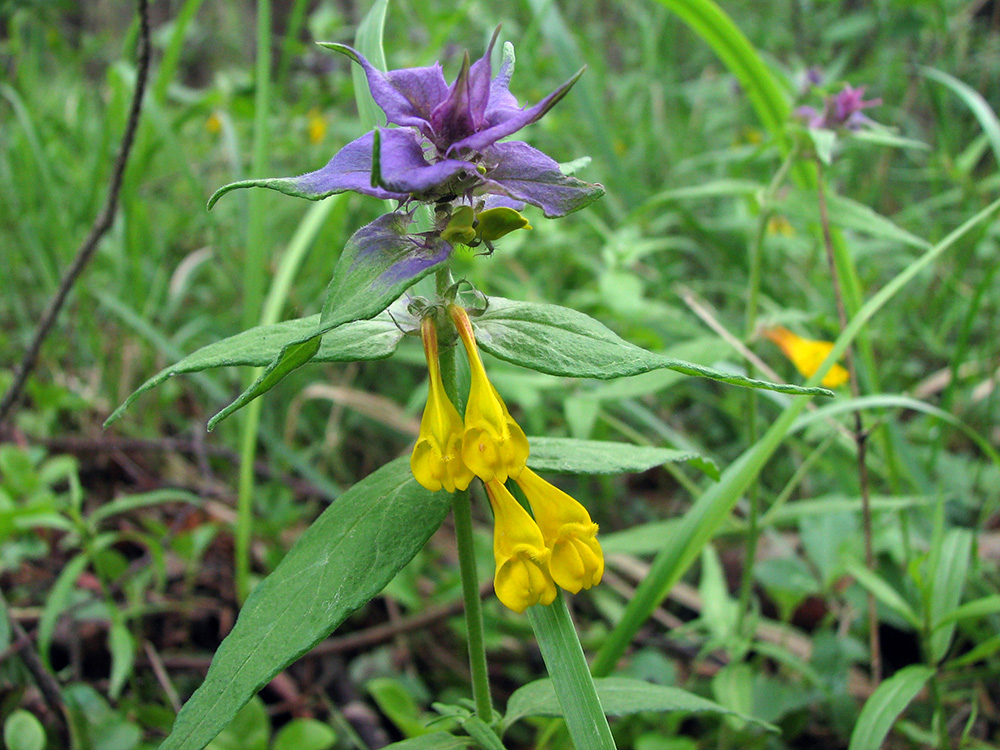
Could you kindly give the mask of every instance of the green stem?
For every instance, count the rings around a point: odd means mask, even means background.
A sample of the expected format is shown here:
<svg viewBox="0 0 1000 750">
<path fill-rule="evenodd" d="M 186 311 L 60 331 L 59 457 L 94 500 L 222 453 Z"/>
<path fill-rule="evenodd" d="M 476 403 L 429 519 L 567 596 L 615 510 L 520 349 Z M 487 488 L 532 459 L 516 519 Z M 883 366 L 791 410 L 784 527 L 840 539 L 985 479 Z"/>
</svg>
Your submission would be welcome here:
<svg viewBox="0 0 1000 750">
<path fill-rule="evenodd" d="M 535 605 L 529 608 L 527 612 L 566 722 L 575 747 L 579 750 L 615 750 L 616 746 L 578 637 L 561 591 L 550 606 Z"/>
<path fill-rule="evenodd" d="M 468 490 L 453 493 L 453 511 L 465 610 L 473 699 L 478 717 L 488 725 L 492 725 L 494 720 L 485 647 L 483 619 L 476 565 L 472 524 L 470 494 Z M 443 385 L 448 398 L 461 410 L 462 401 L 458 389 L 456 345 L 439 348 L 439 359 Z M 449 268 L 442 268 L 437 272 L 436 283 L 438 294 L 442 294 L 453 282 Z"/>
</svg>

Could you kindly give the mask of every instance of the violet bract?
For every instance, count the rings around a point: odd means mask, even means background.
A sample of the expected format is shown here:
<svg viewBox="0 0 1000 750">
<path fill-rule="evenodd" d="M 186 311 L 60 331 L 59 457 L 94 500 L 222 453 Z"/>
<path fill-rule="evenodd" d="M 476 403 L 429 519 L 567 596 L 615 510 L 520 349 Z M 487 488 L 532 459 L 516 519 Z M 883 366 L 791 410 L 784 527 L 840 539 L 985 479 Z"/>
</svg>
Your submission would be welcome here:
<svg viewBox="0 0 1000 750">
<path fill-rule="evenodd" d="M 469 204 L 484 195 L 483 207 L 506 206 L 519 210 L 527 203 L 541 208 L 548 218 L 560 217 L 584 207 L 603 195 L 604 188 L 563 174 L 554 159 L 521 141 L 497 142 L 539 119 L 567 93 L 583 69 L 534 106 L 520 108 L 509 87 L 515 61 L 512 45 L 505 44 L 501 68 L 491 80 L 491 56 L 499 31 L 498 26 L 482 58 L 471 64 L 467 52 L 458 76 L 450 86 L 446 83 L 440 64 L 382 72 L 351 47 L 339 44 L 323 45 L 349 57 L 363 68 L 374 100 L 394 128 L 378 127 L 343 147 L 323 168 L 295 177 L 245 180 L 221 187 L 211 198 L 209 208 L 227 191 L 242 187 L 264 187 L 315 201 L 337 193 L 352 191 L 382 199 L 439 204 L 462 202 Z"/>
</svg>

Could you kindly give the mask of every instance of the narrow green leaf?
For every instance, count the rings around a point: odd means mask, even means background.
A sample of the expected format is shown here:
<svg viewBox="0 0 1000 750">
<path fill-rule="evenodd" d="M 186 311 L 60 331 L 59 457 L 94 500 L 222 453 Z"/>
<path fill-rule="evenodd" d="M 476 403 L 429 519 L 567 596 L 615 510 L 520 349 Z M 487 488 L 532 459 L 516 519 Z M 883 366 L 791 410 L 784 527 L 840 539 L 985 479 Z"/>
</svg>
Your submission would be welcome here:
<svg viewBox="0 0 1000 750">
<path fill-rule="evenodd" d="M 263 371 L 257 379 L 234 401 L 211 418 L 206 426 L 210 432 L 222 420 L 272 388 L 287 375 L 310 361 L 318 351 L 321 343 L 321 336 L 315 336 L 302 342 L 290 344 L 283 349 L 279 358 Z"/>
<path fill-rule="evenodd" d="M 118 514 L 171 502 L 182 502 L 197 506 L 202 504 L 201 498 L 193 493 L 175 489 L 163 489 L 121 497 L 100 506 L 87 516 L 87 520 L 95 529 L 101 522 Z"/>
<path fill-rule="evenodd" d="M 968 602 L 949 612 L 944 613 L 934 624 L 934 628 L 941 628 L 965 619 L 979 618 L 1000 613 L 1000 595 L 991 595 Z"/>
<path fill-rule="evenodd" d="M 49 660 L 49 649 L 56 624 L 60 616 L 69 604 L 77 580 L 86 568 L 89 560 L 85 554 L 80 553 L 73 557 L 63 568 L 49 592 L 38 626 L 38 653 L 46 666 L 51 666 Z"/>
<path fill-rule="evenodd" d="M 385 71 L 387 66 L 383 45 L 384 26 L 388 4 L 388 0 L 376 0 L 358 26 L 355 36 L 355 48 L 373 65 L 380 70 Z M 351 70 L 357 107 L 363 131 L 372 128 L 378 122 L 381 113 L 370 94 L 366 75 L 360 65 L 352 65 Z"/>
<path fill-rule="evenodd" d="M 605 712 L 608 716 L 623 716 L 647 711 L 658 712 L 711 713 L 723 715 L 733 715 L 765 727 L 772 731 L 778 731 L 775 727 L 738 712 L 730 710 L 712 701 L 675 687 L 661 686 L 630 678 L 608 677 L 593 680 Z M 551 679 L 541 679 L 518 688 L 509 699 L 506 713 L 500 723 L 502 733 L 517 721 L 528 716 L 561 716 L 562 712 Z"/>
<path fill-rule="evenodd" d="M 437 732 L 405 740 L 386 746 L 385 750 L 462 750 L 474 746 L 475 742 L 470 737 L 460 737 L 443 732 Z"/>
<path fill-rule="evenodd" d="M 694 452 L 616 442 L 587 440 L 569 438 L 531 437 L 528 464 L 537 471 L 574 474 L 613 474 L 646 471 L 669 462 L 704 460 L 700 455 Z"/>
<path fill-rule="evenodd" d="M 112 622 L 109 633 L 108 644 L 112 659 L 112 663 L 108 691 L 111 699 L 117 699 L 126 681 L 132 672 L 135 654 L 135 642 L 125 623 L 117 620 Z"/>
<path fill-rule="evenodd" d="M 930 247 L 931 243 L 900 227 L 890 219 L 878 213 L 869 207 L 852 199 L 832 193 L 826 194 L 829 220 L 832 225 L 851 230 L 862 234 L 924 250 Z M 779 209 L 788 214 L 812 222 L 820 222 L 818 205 L 815 194 L 802 190 L 791 190 L 778 205 Z"/>
<path fill-rule="evenodd" d="M 517 365 L 552 375 L 604 380 L 640 374 L 658 369 L 669 369 L 688 375 L 708 378 L 735 385 L 798 394 L 833 396 L 832 392 L 821 388 L 807 388 L 752 379 L 653 353 L 627 342 L 598 321 L 583 313 L 556 305 L 513 301 L 498 297 L 490 297 L 487 311 L 471 320 L 481 347 L 494 356 Z"/>
<path fill-rule="evenodd" d="M 977 91 L 962 81 L 942 71 L 929 67 L 922 67 L 920 69 L 923 75 L 945 85 L 963 101 L 976 118 L 989 142 L 998 164 L 1000 164 L 1000 121 L 994 111 L 984 97 Z"/>
<path fill-rule="evenodd" d="M 506 750 L 501 740 L 491 728 L 483 720 L 476 716 L 472 715 L 462 721 L 462 727 L 476 742 L 478 747 L 482 750 Z"/>
<path fill-rule="evenodd" d="M 851 736 L 848 750 L 879 750 L 893 724 L 933 674 L 933 670 L 925 666 L 913 665 L 901 670 L 880 685 L 865 703 Z"/>
<path fill-rule="evenodd" d="M 258 326 L 201 348 L 150 378 L 124 401 L 105 422 L 105 427 L 118 420 L 139 396 L 176 375 L 229 366 L 263 366 L 272 363 L 287 345 L 309 335 L 317 329 L 320 318 L 319 314 L 307 317 L 264 326 Z M 367 320 L 353 321 L 325 334 L 312 362 L 360 361 L 387 358 L 394 353 L 402 334 L 387 314 Z"/>
<path fill-rule="evenodd" d="M 930 638 L 930 660 L 935 663 L 943 659 L 951 643 L 955 627 L 954 621 L 941 627 L 936 627 L 945 616 L 955 611 L 965 588 L 966 578 L 972 552 L 973 536 L 968 529 L 952 528 L 944 536 L 937 562 L 931 574 L 931 588 L 929 604 L 929 616 L 933 631 Z"/>
<path fill-rule="evenodd" d="M 452 504 L 448 493 L 430 493 L 415 483 L 405 456 L 377 470 L 336 500 L 307 530 L 271 575 L 258 585 L 247 600 L 232 631 L 218 649 L 204 682 L 186 703 L 161 750 L 199 750 L 227 724 L 241 708 L 272 677 L 330 634 L 346 617 L 376 595 L 416 553 L 443 521 Z"/>
<path fill-rule="evenodd" d="M 875 573 L 869 570 L 861 563 L 855 560 L 850 560 L 845 566 L 848 573 L 854 577 L 860 585 L 869 591 L 882 603 L 900 615 L 915 628 L 920 628 L 920 621 L 910 604 L 887 582 Z"/>
</svg>

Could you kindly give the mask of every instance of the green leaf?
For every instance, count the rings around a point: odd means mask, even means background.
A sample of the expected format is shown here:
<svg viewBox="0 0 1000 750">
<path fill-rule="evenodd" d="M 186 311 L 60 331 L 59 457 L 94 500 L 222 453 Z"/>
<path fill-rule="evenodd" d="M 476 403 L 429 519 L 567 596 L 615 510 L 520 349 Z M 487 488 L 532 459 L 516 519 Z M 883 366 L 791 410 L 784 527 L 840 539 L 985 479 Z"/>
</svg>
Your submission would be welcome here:
<svg viewBox="0 0 1000 750">
<path fill-rule="evenodd" d="M 213 368 L 233 366 L 265 366 L 280 355 L 285 346 L 313 333 L 318 327 L 320 318 L 319 314 L 272 325 L 255 327 L 201 348 L 150 378 L 124 401 L 105 422 L 105 427 L 118 420 L 129 406 L 142 394 L 178 374 L 198 372 Z M 348 323 L 324 335 L 312 362 L 338 362 L 381 359 L 392 356 L 403 334 L 386 314 L 372 319 Z"/>
<path fill-rule="evenodd" d="M 365 686 L 380 709 L 404 735 L 411 737 L 424 735 L 429 732 L 420 719 L 420 711 L 413 697 L 406 689 L 399 680 L 387 677 L 370 679 Z"/>
<path fill-rule="evenodd" d="M 133 637 L 125 623 L 116 617 L 111 625 L 109 633 L 108 644 L 112 659 L 112 664 L 108 692 L 112 699 L 118 698 L 127 678 L 131 675 L 134 663 L 135 651 L 135 645 Z"/>
<path fill-rule="evenodd" d="M 254 696 L 246 705 L 242 707 L 225 728 L 207 746 L 206 750 L 267 750 L 271 727 L 269 715 L 263 702 L 258 696 Z"/>
<path fill-rule="evenodd" d="M 537 471 L 574 474 L 611 474 L 646 471 L 669 462 L 704 460 L 694 452 L 608 441 L 585 440 L 569 438 L 529 437 L 530 452 L 528 463 L 531 468 Z"/>
<path fill-rule="evenodd" d="M 380 592 L 397 571 L 407 564 L 441 523 L 449 510 L 451 497 L 446 493 L 429 493 L 413 479 L 405 456 L 375 471 L 340 497 L 311 525 L 270 576 L 260 583 L 248 598 L 233 629 L 217 651 L 204 682 L 185 705 L 161 750 L 199 750 L 232 719 L 243 705 L 276 674 L 326 637 L 350 614 Z"/>
<path fill-rule="evenodd" d="M 1000 121 L 994 111 L 984 97 L 977 91 L 962 81 L 942 71 L 928 67 L 920 67 L 922 74 L 945 85 L 962 100 L 977 119 L 993 150 L 995 158 L 1000 165 Z"/>
<path fill-rule="evenodd" d="M 374 317 L 386 309 L 410 287 L 447 260 L 452 247 L 438 237 L 424 237 L 406 234 L 413 214 L 392 212 L 385 214 L 356 231 L 348 241 L 339 259 L 328 287 L 317 328 L 285 345 L 256 381 L 231 404 L 213 417 L 208 423 L 209 429 L 271 388 L 291 372 L 311 360 L 318 351 L 320 337 L 345 324 Z"/>
<path fill-rule="evenodd" d="M 272 745 L 272 750 L 329 750 L 335 743 L 337 739 L 336 733 L 329 725 L 314 719 L 296 718 L 284 726 L 277 734 Z"/>
<path fill-rule="evenodd" d="M 34 715 L 23 709 L 15 709 L 4 723 L 3 733 L 4 743 L 7 750 L 44 750 L 46 740 L 43 726 Z"/>
<path fill-rule="evenodd" d="M 385 750 L 462 750 L 474 746 L 474 741 L 467 737 L 459 737 L 443 732 L 437 732 L 405 740 L 386 746 Z"/>
<path fill-rule="evenodd" d="M 912 665 L 901 670 L 880 685 L 865 703 L 851 736 L 848 750 L 879 750 L 892 725 L 933 674 L 933 670 L 923 665 Z"/>
<path fill-rule="evenodd" d="M 714 702 L 675 687 L 662 686 L 631 678 L 607 677 L 593 680 L 604 711 L 608 716 L 624 716 L 646 711 L 696 713 L 711 713 L 723 715 L 733 715 L 775 731 L 773 726 L 728 709 Z M 518 688 L 509 699 L 506 714 L 499 725 L 504 733 L 513 723 L 527 716 L 562 716 L 551 679 L 541 679 Z"/>
<path fill-rule="evenodd" d="M 49 660 L 49 648 L 58 618 L 68 606 L 78 578 L 87 567 L 88 559 L 85 554 L 80 553 L 73 557 L 63 568 L 50 590 L 39 622 L 38 633 L 38 652 L 46 666 L 51 666 Z"/>
<path fill-rule="evenodd" d="M 100 506 L 86 517 L 92 527 L 96 528 L 101 522 L 115 515 L 167 503 L 176 502 L 188 503 L 195 506 L 199 506 L 203 503 L 200 497 L 190 492 L 176 489 L 164 489 L 124 496 Z"/>
<path fill-rule="evenodd" d="M 489 297 L 489 306 L 483 314 L 471 319 L 477 340 L 484 350 L 505 361 L 551 375 L 604 380 L 640 374 L 658 369 L 670 369 L 687 375 L 704 377 L 736 385 L 799 394 L 833 396 L 831 391 L 821 388 L 806 388 L 757 380 L 670 358 L 645 350 L 622 339 L 604 325 L 587 315 L 571 309 L 555 305 L 514 301 L 498 297 Z"/>
<path fill-rule="evenodd" d="M 941 628 L 965 619 L 979 618 L 1000 613 L 1000 595 L 990 595 L 966 603 L 942 615 L 934 624 L 934 628 Z"/>
<path fill-rule="evenodd" d="M 924 250 L 932 245 L 924 239 L 913 234 L 864 204 L 834 193 L 826 193 L 829 220 L 831 224 L 866 235 Z M 792 216 L 796 216 L 811 222 L 820 222 L 820 216 L 815 193 L 801 190 L 791 190 L 778 205 L 781 210 Z"/>
<path fill-rule="evenodd" d="M 953 528 L 946 533 L 942 541 L 936 564 L 931 572 L 931 588 L 929 606 L 930 621 L 933 628 L 947 615 L 956 610 L 966 583 L 966 578 L 971 556 L 973 541 L 972 533 L 965 529 Z M 952 622 L 934 630 L 930 638 L 930 660 L 936 663 L 944 657 L 951 643 L 956 623 Z"/>
<path fill-rule="evenodd" d="M 875 573 L 869 570 L 861 563 L 855 560 L 850 560 L 845 566 L 848 573 L 854 577 L 862 587 L 869 591 L 882 603 L 899 614 L 911 625 L 915 628 L 920 628 L 920 620 L 908 602 L 887 582 Z"/>
</svg>

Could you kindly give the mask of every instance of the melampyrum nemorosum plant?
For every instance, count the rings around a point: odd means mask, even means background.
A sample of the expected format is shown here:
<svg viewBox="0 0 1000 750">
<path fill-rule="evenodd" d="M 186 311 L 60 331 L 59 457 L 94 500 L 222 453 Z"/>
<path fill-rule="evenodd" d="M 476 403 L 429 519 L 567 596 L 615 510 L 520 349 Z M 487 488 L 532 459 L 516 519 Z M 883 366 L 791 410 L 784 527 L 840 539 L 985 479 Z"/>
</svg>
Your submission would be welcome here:
<svg viewBox="0 0 1000 750">
<path fill-rule="evenodd" d="M 203 684 L 185 704 L 163 748 L 199 748 L 211 740 L 272 676 L 329 635 L 348 615 L 374 597 L 419 550 L 452 510 L 458 539 L 472 678 L 473 706 L 441 707 L 459 718 L 463 730 L 494 747 L 521 709 L 499 719 L 491 702 L 474 560 L 469 487 L 482 486 L 494 518 L 495 594 L 507 608 L 528 614 L 552 680 L 524 686 L 539 707 L 553 691 L 577 748 L 614 748 L 599 691 L 623 686 L 652 695 L 658 687 L 611 677 L 611 683 L 592 679 L 560 589 L 576 594 L 599 584 L 605 568 L 596 525 L 586 507 L 535 472 L 598 474 L 644 470 L 678 457 L 670 450 L 563 438 L 527 437 L 487 375 L 481 352 L 553 376 L 607 380 L 663 368 L 740 385 L 798 393 L 830 392 L 764 382 L 674 359 L 632 345 L 589 316 L 562 306 L 497 298 L 453 278 L 448 263 L 458 247 L 480 248 L 481 256 L 503 251 L 501 239 L 513 231 L 530 231 L 529 206 L 553 220 L 588 206 L 604 193 L 603 187 L 564 174 L 553 159 L 524 142 L 501 140 L 542 117 L 569 92 L 582 70 L 535 105 L 521 108 L 509 88 L 514 68 L 513 46 L 505 43 L 498 72 L 493 76 L 491 59 L 499 27 L 478 61 L 465 56 L 455 80 L 448 84 L 439 65 L 382 72 L 353 47 L 325 44 L 360 65 L 387 122 L 343 147 L 324 167 L 297 177 L 244 180 L 219 189 L 208 205 L 235 188 L 263 187 L 316 201 L 347 190 L 394 202 L 396 207 L 355 232 L 339 256 L 320 314 L 250 330 L 201 349 L 148 380 L 107 421 L 115 421 L 137 396 L 175 374 L 237 364 L 265 367 L 255 382 L 208 423 L 210 427 L 277 384 L 287 374 L 308 363 L 386 359 L 406 334 L 421 337 L 428 367 L 428 397 L 413 452 L 377 470 L 335 500 L 249 596 L 232 631 L 220 647 Z M 467 393 L 459 389 L 455 358 L 464 350 L 472 377 Z M 407 295 L 410 288 L 433 274 L 434 298 Z"/>
</svg>

